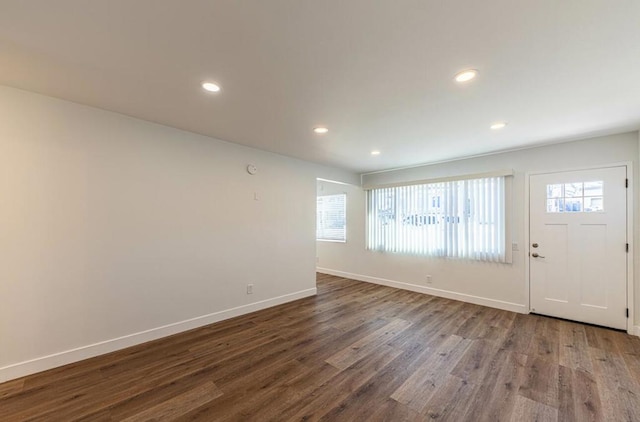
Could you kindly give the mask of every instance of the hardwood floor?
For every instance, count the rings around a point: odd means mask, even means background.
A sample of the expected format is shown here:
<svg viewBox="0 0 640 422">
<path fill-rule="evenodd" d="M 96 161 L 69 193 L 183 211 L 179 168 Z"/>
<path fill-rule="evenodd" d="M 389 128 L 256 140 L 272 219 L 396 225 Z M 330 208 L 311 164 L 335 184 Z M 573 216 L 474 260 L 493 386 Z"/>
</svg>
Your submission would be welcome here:
<svg viewBox="0 0 640 422">
<path fill-rule="evenodd" d="M 304 420 L 355 421 L 640 421 L 640 339 L 620 332 L 533 315 L 523 315 L 326 275 L 318 275 L 318 295 L 32 376 L 0 384 L 0 421 L 144 421 L 149 420 L 176 421 L 289 421 Z"/>
</svg>

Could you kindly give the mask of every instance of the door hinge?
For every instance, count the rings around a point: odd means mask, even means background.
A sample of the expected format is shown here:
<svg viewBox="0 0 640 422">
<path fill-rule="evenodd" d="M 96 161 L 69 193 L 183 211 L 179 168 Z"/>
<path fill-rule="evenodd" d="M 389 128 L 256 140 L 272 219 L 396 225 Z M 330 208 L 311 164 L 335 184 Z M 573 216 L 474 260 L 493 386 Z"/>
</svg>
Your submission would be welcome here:
<svg viewBox="0 0 640 422">
<path fill-rule="evenodd" d="M 629 243 L 626 243 L 626 251 L 628 254 L 629 250 Z"/>
<path fill-rule="evenodd" d="M 629 184 L 629 180 L 627 177 L 625 180 L 625 187 L 628 188 Z"/>
<path fill-rule="evenodd" d="M 626 308 L 626 317 L 629 318 L 629 308 Z"/>
</svg>

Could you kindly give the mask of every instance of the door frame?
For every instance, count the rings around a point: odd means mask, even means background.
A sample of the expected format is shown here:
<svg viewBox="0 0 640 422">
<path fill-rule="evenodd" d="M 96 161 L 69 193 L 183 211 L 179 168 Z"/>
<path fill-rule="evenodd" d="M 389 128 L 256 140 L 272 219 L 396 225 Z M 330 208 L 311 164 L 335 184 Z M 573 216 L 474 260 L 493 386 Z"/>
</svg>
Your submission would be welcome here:
<svg viewBox="0 0 640 422">
<path fill-rule="evenodd" d="M 524 204 L 525 230 L 524 243 L 526 249 L 523 249 L 524 254 L 525 274 L 525 300 L 527 313 L 531 313 L 530 274 L 530 261 L 529 257 L 530 233 L 530 176 L 554 173 L 599 169 L 604 168 L 626 166 L 629 184 L 626 190 L 626 201 L 627 205 L 626 216 L 626 221 L 627 227 L 626 234 L 629 245 L 629 251 L 627 255 L 627 301 L 626 305 L 629 310 L 629 316 L 627 319 L 627 334 L 640 336 L 640 333 L 635 333 L 634 320 L 634 261 L 635 257 L 634 246 L 634 209 L 633 205 L 634 201 L 634 191 L 633 166 L 631 161 L 621 162 L 581 167 L 576 167 L 539 171 L 530 171 L 525 173 L 525 199 Z"/>
</svg>

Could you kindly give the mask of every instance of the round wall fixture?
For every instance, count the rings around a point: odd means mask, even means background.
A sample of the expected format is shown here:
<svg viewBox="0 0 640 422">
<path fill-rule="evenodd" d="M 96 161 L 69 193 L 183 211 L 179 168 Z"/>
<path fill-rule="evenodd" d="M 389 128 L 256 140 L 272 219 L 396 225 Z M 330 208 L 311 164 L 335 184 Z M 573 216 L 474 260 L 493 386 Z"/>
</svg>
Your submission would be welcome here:
<svg viewBox="0 0 640 422">
<path fill-rule="evenodd" d="M 251 164 L 250 164 L 248 165 L 247 165 L 246 169 L 249 174 L 254 175 L 257 173 L 257 168 L 255 165 Z"/>
</svg>

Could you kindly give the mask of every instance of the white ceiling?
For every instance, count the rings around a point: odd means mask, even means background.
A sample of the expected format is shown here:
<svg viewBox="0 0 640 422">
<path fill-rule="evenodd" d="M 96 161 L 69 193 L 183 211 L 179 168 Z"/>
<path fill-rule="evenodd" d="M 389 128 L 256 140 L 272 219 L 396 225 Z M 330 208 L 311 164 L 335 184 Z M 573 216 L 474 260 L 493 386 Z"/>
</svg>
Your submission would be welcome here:
<svg viewBox="0 0 640 422">
<path fill-rule="evenodd" d="M 640 0 L 203 0 L 0 0 L 0 84 L 26 89 L 254 147 L 359 172 L 425 163 L 551 142 L 640 128 Z M 462 87 L 452 80 L 455 72 L 472 67 L 480 71 L 478 79 Z M 204 80 L 216 80 L 224 89 L 218 95 L 204 94 L 199 85 Z M 510 123 L 503 131 L 490 131 L 489 124 L 503 119 Z M 326 125 L 331 131 L 322 137 L 311 132 L 316 125 Z M 369 151 L 379 149 L 383 154 L 374 158 Z"/>
</svg>

